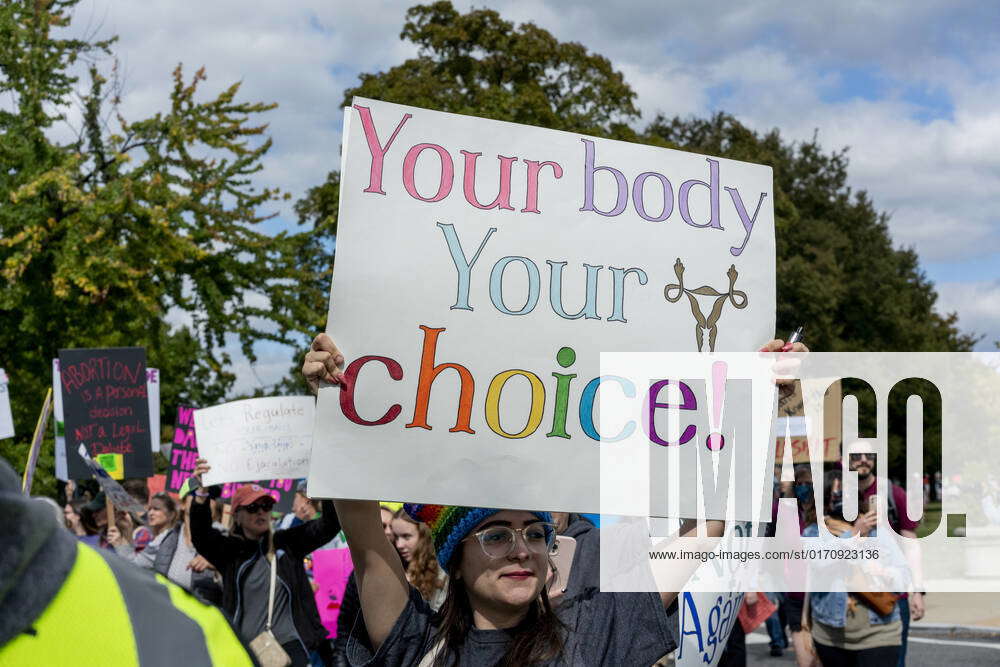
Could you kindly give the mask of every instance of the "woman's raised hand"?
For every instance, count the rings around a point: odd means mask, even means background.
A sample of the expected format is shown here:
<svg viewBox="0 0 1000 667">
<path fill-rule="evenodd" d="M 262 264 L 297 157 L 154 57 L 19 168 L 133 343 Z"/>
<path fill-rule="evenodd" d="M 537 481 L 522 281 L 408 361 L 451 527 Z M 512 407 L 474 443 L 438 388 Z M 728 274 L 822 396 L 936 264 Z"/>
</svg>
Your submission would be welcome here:
<svg viewBox="0 0 1000 667">
<path fill-rule="evenodd" d="M 344 357 L 334 342 L 326 333 L 315 336 L 310 349 L 305 356 L 301 371 L 314 394 L 317 392 L 321 381 L 333 384 L 341 384 L 343 376 Z"/>
<path fill-rule="evenodd" d="M 208 463 L 207 459 L 201 458 L 196 459 L 196 467 L 192 475 L 193 477 L 197 477 L 200 483 L 202 478 L 203 474 L 211 470 L 211 467 Z"/>
</svg>

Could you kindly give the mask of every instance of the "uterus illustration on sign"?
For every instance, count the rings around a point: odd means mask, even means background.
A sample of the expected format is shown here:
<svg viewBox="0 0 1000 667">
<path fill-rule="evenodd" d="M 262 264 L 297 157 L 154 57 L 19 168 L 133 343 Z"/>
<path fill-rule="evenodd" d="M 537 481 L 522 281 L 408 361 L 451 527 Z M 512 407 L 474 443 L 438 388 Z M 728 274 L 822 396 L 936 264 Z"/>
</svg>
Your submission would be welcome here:
<svg viewBox="0 0 1000 667">
<path fill-rule="evenodd" d="M 748 303 L 748 298 L 745 292 L 735 289 L 735 284 L 739 275 L 734 264 L 730 266 L 727 275 L 729 282 L 728 292 L 721 292 L 711 286 L 705 285 L 692 289 L 685 287 L 683 278 L 685 267 L 679 257 L 674 264 L 674 271 L 678 282 L 664 286 L 664 298 L 671 303 L 677 303 L 685 294 L 688 298 L 692 314 L 696 320 L 695 335 L 698 351 L 704 351 L 704 335 L 707 330 L 709 351 L 714 353 L 718 332 L 718 324 L 727 300 L 735 309 L 744 309 Z M 702 311 L 702 304 L 711 304 L 708 316 Z M 699 297 L 706 297 L 703 301 L 699 301 Z"/>
</svg>

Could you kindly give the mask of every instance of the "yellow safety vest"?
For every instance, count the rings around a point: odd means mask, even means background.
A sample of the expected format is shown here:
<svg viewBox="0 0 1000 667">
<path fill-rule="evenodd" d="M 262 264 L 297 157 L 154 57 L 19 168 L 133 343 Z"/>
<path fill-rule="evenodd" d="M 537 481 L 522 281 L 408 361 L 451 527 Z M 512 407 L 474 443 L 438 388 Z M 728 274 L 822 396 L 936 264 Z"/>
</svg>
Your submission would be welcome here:
<svg viewBox="0 0 1000 667">
<path fill-rule="evenodd" d="M 181 588 L 159 575 L 154 576 L 112 555 L 106 556 L 83 544 L 78 544 L 75 562 L 61 589 L 29 630 L 0 648 L 0 666 L 87 666 L 91 665 L 133 667 L 167 666 L 172 667 L 195 667 L 200 665 L 237 666 L 253 664 L 244 647 L 220 611 L 197 600 Z"/>
</svg>

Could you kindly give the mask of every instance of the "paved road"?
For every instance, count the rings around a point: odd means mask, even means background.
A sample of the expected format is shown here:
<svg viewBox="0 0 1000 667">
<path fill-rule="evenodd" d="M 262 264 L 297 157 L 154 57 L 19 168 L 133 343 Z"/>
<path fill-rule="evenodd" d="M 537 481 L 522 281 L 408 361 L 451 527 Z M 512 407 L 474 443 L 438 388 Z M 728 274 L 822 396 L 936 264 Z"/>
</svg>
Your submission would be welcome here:
<svg viewBox="0 0 1000 667">
<path fill-rule="evenodd" d="M 911 637 L 907 657 L 907 667 L 941 667 L 942 665 L 978 667 L 995 667 L 1000 664 L 1000 641 L 976 639 L 972 640 L 948 640 L 919 637 Z M 757 667 L 785 667 L 795 664 L 793 652 L 788 649 L 783 657 L 770 657 L 766 634 L 754 633 L 748 637 L 747 652 L 748 656 L 747 665 Z"/>
</svg>

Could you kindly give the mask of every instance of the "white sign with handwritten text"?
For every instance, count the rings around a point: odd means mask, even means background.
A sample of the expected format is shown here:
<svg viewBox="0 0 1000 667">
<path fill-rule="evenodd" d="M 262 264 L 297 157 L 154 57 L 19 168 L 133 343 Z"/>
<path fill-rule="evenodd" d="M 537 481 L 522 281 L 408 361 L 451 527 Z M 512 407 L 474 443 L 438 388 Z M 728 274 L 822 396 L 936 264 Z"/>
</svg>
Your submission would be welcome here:
<svg viewBox="0 0 1000 667">
<path fill-rule="evenodd" d="M 308 474 L 312 442 L 315 402 L 311 396 L 289 396 L 260 398 L 241 400 L 194 411 L 194 421 L 200 455 L 208 460 L 212 468 L 203 481 L 206 485 L 267 479 L 301 478 Z"/>
</svg>

